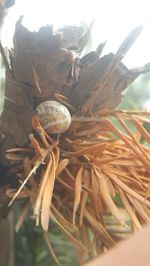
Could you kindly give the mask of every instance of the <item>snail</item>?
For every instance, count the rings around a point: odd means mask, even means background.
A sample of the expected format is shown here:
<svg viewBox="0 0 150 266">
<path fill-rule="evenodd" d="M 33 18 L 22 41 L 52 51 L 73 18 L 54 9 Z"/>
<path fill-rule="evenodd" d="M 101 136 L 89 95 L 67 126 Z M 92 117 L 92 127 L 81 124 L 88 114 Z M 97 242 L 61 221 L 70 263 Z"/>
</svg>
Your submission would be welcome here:
<svg viewBox="0 0 150 266">
<path fill-rule="evenodd" d="M 36 114 L 42 126 L 47 132 L 48 133 L 59 134 L 63 133 L 69 129 L 71 122 L 71 115 L 67 108 L 62 104 L 60 102 L 54 101 L 45 101 L 41 103 L 36 107 Z"/>
</svg>

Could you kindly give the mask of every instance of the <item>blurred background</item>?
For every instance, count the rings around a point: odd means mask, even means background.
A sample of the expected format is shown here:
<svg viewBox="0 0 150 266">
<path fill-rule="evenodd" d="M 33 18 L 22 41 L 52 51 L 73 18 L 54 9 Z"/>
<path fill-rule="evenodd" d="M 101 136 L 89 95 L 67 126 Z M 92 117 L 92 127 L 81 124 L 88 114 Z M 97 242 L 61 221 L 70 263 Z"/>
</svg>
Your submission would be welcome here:
<svg viewBox="0 0 150 266">
<path fill-rule="evenodd" d="M 45 0 L 40 1 L 32 0 L 28 0 L 24 1 L 16 0 L 14 5 L 8 10 L 8 14 L 5 20 L 2 31 L 1 36 L 3 44 L 8 46 L 12 45 L 12 38 L 16 20 L 22 15 L 24 16 L 23 24 L 30 30 L 38 30 L 42 25 L 53 24 L 55 29 L 63 25 L 88 25 L 94 20 L 92 35 L 91 49 L 97 47 L 99 43 L 107 40 L 107 44 L 104 51 L 105 54 L 109 52 L 115 52 L 126 35 L 135 27 L 141 24 L 145 25 L 142 33 L 138 40 L 125 58 L 125 64 L 129 67 L 133 67 L 142 65 L 150 61 L 150 40 L 149 36 L 150 28 L 150 12 L 149 14 L 150 4 L 149 0 L 130 1 L 130 0 L 123 1 L 115 0 L 104 0 L 106 1 L 96 0 L 88 1 L 84 0 L 80 1 L 78 0 L 74 1 L 66 0 L 61 1 L 57 0 L 53 1 Z"/>
</svg>

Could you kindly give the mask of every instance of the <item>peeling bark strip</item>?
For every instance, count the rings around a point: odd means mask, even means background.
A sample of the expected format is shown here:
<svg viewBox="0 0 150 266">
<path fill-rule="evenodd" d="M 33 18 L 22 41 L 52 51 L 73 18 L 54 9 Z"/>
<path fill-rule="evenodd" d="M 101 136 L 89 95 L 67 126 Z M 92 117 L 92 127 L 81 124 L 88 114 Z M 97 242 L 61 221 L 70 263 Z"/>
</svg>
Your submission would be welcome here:
<svg viewBox="0 0 150 266">
<path fill-rule="evenodd" d="M 80 58 L 80 54 L 86 44 L 85 42 L 92 25 L 84 34 L 82 27 L 68 27 L 61 29 L 54 34 L 52 26 L 47 26 L 43 27 L 37 32 L 30 32 L 21 24 L 22 18 L 16 23 L 16 28 L 14 36 L 14 48 L 10 52 L 11 72 L 6 69 L 6 90 L 5 97 L 6 97 L 4 109 L 0 122 L 0 142 L 1 148 L 0 155 L 2 164 L 7 162 L 4 157 L 5 150 L 12 147 L 25 145 L 27 141 L 27 137 L 31 131 L 31 120 L 34 113 L 35 106 L 44 100 L 53 100 L 58 93 L 68 97 L 68 104 L 71 104 L 77 112 L 81 111 L 87 113 L 108 109 L 113 109 L 121 102 L 121 92 L 141 74 L 150 70 L 150 65 L 148 64 L 141 68 L 129 70 L 121 63 L 121 59 L 136 39 L 141 31 L 141 27 L 137 28 L 130 33 L 120 47 L 116 55 L 112 53 L 99 58 L 105 43 L 99 45 L 97 51 L 91 52 L 82 58 Z"/>
</svg>

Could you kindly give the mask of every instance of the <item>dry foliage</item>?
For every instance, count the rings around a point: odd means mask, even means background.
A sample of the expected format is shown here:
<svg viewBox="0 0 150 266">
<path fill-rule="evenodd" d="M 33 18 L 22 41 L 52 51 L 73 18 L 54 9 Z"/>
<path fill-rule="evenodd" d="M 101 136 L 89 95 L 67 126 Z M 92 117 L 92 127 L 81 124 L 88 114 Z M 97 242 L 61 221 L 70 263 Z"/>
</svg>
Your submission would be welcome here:
<svg viewBox="0 0 150 266">
<path fill-rule="evenodd" d="M 17 231 L 22 223 L 30 206 L 32 206 L 33 212 L 33 217 L 36 222 L 36 226 L 40 224 L 45 231 L 48 231 L 49 221 L 52 218 L 60 227 L 72 242 L 81 256 L 81 251 L 91 254 L 91 250 L 93 250 L 93 254 L 98 253 L 104 248 L 108 248 L 115 244 L 118 239 L 123 238 L 133 230 L 141 230 L 143 225 L 150 221 L 149 179 L 150 159 L 150 135 L 144 128 L 143 123 L 150 123 L 148 117 L 150 113 L 134 112 L 123 112 L 115 111 L 113 112 L 103 112 L 86 117 L 74 117 L 69 131 L 61 136 L 53 137 L 48 135 L 40 125 L 37 117 L 33 117 L 32 125 L 33 123 L 34 134 L 29 135 L 30 143 L 28 148 L 18 148 L 7 151 L 7 158 L 12 160 L 12 171 L 15 171 L 20 185 L 18 189 L 8 189 L 7 193 L 12 199 L 10 205 L 16 199 L 26 199 L 26 203 L 21 211 L 20 217 L 16 226 Z M 113 198 L 118 194 L 130 218 L 116 205 Z M 124 130 L 121 130 L 110 121 L 111 116 L 115 117 Z M 127 123 L 128 120 L 136 129 L 133 134 Z M 142 137 L 148 145 L 141 144 Z M 115 220 L 112 219 L 109 214 L 113 216 Z"/>
</svg>

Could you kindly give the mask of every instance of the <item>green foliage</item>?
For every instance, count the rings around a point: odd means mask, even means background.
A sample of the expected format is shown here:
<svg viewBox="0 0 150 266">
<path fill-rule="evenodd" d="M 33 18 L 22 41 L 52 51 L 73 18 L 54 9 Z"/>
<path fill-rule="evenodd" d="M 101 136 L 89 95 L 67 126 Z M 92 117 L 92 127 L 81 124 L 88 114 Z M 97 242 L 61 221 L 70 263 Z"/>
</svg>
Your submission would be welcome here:
<svg viewBox="0 0 150 266">
<path fill-rule="evenodd" d="M 113 199 L 115 203 L 119 208 L 123 208 L 124 206 L 119 195 L 115 195 L 117 196 L 113 197 Z"/>
<path fill-rule="evenodd" d="M 57 265 L 52 256 L 49 252 L 46 243 L 44 239 L 42 230 L 38 227 L 36 227 L 34 222 L 31 218 L 27 218 L 20 230 L 15 236 L 15 266 L 57 266 Z M 79 264 L 77 258 L 76 253 L 72 245 L 61 232 L 58 227 L 55 223 L 51 222 L 49 231 L 48 236 L 49 234 L 49 239 L 58 259 L 59 259 L 60 265 L 69 266 L 78 266 Z"/>
<path fill-rule="evenodd" d="M 119 105 L 117 109 L 120 110 L 142 110 L 148 108 L 149 108 L 150 111 L 150 73 L 146 73 L 138 78 L 138 79 L 127 88 L 124 94 L 123 100 L 122 101 Z"/>
</svg>

